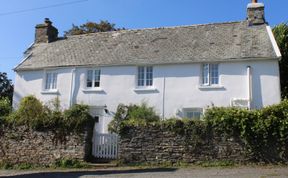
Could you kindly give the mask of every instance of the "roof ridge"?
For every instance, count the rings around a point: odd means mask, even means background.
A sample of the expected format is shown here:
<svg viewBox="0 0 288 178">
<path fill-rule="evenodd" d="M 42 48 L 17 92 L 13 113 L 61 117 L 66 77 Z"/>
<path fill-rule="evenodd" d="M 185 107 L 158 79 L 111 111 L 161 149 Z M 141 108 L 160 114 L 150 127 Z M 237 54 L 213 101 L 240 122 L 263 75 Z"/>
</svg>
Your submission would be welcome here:
<svg viewBox="0 0 288 178">
<path fill-rule="evenodd" d="M 184 25 L 175 26 L 159 27 L 144 28 L 134 29 L 129 29 L 113 31 L 103 32 L 90 33 L 77 35 L 71 35 L 67 36 L 67 39 L 71 38 L 75 38 L 85 36 L 90 36 L 104 34 L 120 33 L 133 32 L 148 30 L 154 30 L 169 29 L 184 28 L 197 27 L 202 26 L 217 25 L 221 25 L 234 24 L 246 22 L 246 20 L 241 20 L 243 21 L 239 21 L 221 22 L 212 23 L 202 24 Z"/>
</svg>

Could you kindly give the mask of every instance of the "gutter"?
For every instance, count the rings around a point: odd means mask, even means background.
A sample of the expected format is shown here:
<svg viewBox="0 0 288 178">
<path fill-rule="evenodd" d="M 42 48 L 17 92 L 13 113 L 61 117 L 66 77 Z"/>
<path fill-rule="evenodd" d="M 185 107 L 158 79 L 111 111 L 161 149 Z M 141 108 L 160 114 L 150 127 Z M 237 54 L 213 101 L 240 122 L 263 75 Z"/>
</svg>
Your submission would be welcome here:
<svg viewBox="0 0 288 178">
<path fill-rule="evenodd" d="M 277 60 L 281 59 L 281 56 L 275 56 L 273 57 L 248 57 L 236 58 L 216 59 L 203 59 L 195 61 L 192 61 L 188 59 L 181 62 L 167 62 L 162 63 L 152 62 L 148 64 L 151 65 L 169 65 L 188 64 L 193 64 L 197 63 L 197 64 L 201 63 L 214 62 L 219 62 L 223 63 L 230 62 L 252 61 L 263 60 L 272 60 L 277 59 Z M 80 64 L 76 65 L 64 65 L 52 66 L 32 67 L 26 67 L 18 69 L 13 69 L 16 71 L 25 71 L 38 70 L 42 70 L 47 68 L 49 69 L 54 68 L 52 69 L 58 68 L 62 68 L 81 67 L 104 67 L 127 66 L 131 66 L 146 65 L 149 63 L 126 63 L 124 64 L 90 64 L 84 65 Z"/>
</svg>

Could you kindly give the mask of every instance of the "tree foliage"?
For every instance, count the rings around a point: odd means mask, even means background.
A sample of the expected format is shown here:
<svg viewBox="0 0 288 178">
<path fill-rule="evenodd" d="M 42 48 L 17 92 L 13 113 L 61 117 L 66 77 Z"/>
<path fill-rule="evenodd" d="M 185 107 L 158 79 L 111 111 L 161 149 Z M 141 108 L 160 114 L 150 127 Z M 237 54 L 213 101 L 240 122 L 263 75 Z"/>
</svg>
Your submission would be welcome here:
<svg viewBox="0 0 288 178">
<path fill-rule="evenodd" d="M 93 22 L 87 22 L 79 26 L 72 24 L 72 28 L 67 31 L 64 32 L 65 36 L 76 35 L 86 34 L 91 33 L 103 32 L 114 31 L 121 30 L 120 28 L 116 28 L 115 25 L 116 24 L 110 23 L 111 22 L 101 20 L 99 23 Z M 122 29 L 124 29 L 123 27 Z"/>
<path fill-rule="evenodd" d="M 273 28 L 273 32 L 276 40 L 281 52 L 282 56 L 282 58 L 280 62 L 279 61 L 280 71 L 281 88 L 282 94 L 282 98 L 288 98 L 288 25 L 284 23 L 278 25 Z"/>
<path fill-rule="evenodd" d="M 0 72 L 0 99 L 3 98 L 9 98 L 10 101 L 12 101 L 13 93 L 13 85 L 11 80 L 7 78 L 7 73 L 3 72 L 4 73 Z"/>
</svg>

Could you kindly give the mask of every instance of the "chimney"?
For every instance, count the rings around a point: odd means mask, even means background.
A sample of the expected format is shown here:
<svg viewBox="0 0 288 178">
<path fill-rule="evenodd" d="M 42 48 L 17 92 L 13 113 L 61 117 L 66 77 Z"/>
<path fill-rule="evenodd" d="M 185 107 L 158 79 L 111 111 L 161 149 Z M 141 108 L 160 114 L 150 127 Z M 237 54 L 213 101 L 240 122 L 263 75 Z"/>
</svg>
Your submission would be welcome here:
<svg viewBox="0 0 288 178">
<path fill-rule="evenodd" d="M 50 18 L 45 18 L 44 23 L 45 24 L 40 24 L 36 25 L 35 39 L 35 43 L 49 43 L 57 40 L 58 38 L 58 30 L 53 25 L 52 27 L 52 22 L 48 19 Z"/>
<path fill-rule="evenodd" d="M 248 4 L 247 8 L 247 12 L 248 16 L 247 19 L 250 27 L 251 26 L 256 25 L 260 25 L 266 23 L 264 15 L 264 4 L 262 3 L 258 3 L 258 1 L 256 0 L 252 0 L 252 2 Z"/>
</svg>

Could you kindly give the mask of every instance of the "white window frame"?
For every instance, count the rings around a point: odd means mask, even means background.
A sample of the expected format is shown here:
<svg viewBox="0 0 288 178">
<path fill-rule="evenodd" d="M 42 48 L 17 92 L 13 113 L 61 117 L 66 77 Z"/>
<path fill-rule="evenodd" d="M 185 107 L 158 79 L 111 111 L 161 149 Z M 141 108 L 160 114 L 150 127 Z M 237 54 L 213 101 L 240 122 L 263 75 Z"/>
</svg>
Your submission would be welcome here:
<svg viewBox="0 0 288 178">
<path fill-rule="evenodd" d="M 137 88 L 153 88 L 154 84 L 154 70 L 153 66 L 138 66 L 137 69 L 136 80 L 136 84 Z M 139 85 L 139 70 L 142 68 L 144 70 L 143 75 L 143 79 L 141 77 L 141 81 L 142 79 L 143 81 L 143 85 Z M 151 78 L 148 78 L 148 74 L 150 73 L 151 74 Z M 147 71 L 150 69 L 151 69 L 151 71 Z"/>
<path fill-rule="evenodd" d="M 203 116 L 204 110 L 203 108 L 183 108 L 183 118 L 193 119 L 197 120 L 201 120 Z M 199 117 L 196 117 L 192 116 L 194 117 L 189 117 L 188 113 L 193 113 L 193 115 L 196 115 L 196 113 L 200 113 Z"/>
<path fill-rule="evenodd" d="M 57 82 L 58 74 L 56 71 L 50 70 L 48 70 L 44 72 L 43 88 L 43 91 L 57 91 L 57 86 L 58 80 Z M 47 82 L 48 78 L 49 80 L 48 75 L 52 75 L 52 78 L 49 79 L 51 80 L 48 84 L 48 80 Z"/>
<path fill-rule="evenodd" d="M 219 68 L 219 64 L 217 63 L 205 63 L 200 67 L 202 67 L 201 74 L 201 85 L 206 86 L 219 86 L 220 82 Z M 213 74 L 212 76 L 213 70 L 212 72 L 213 66 L 217 66 L 217 83 L 213 83 Z M 204 74 L 207 73 L 206 75 Z"/>
<path fill-rule="evenodd" d="M 87 69 L 86 74 L 85 81 L 86 79 L 85 84 L 85 88 L 90 89 L 99 89 L 101 86 L 101 69 L 97 68 L 92 68 L 94 69 Z M 88 85 L 88 77 L 89 77 L 88 75 L 89 71 L 92 71 L 92 79 L 91 83 L 92 81 L 92 85 L 90 88 Z M 96 76 L 95 74 L 97 70 L 98 73 L 99 71 L 99 81 L 97 78 L 97 82 L 99 82 L 99 86 L 95 86 L 96 78 L 95 80 Z"/>
</svg>

